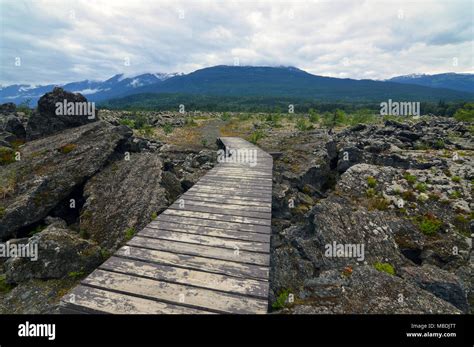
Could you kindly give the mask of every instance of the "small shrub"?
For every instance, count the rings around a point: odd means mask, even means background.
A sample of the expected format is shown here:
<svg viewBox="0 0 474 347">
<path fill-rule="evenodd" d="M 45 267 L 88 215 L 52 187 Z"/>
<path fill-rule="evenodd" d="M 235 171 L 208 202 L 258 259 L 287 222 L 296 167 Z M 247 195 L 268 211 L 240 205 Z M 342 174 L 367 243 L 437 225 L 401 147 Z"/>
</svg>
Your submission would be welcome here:
<svg viewBox="0 0 474 347">
<path fill-rule="evenodd" d="M 436 234 L 442 226 L 442 222 L 435 217 L 434 215 L 430 214 L 426 214 L 426 215 L 419 218 L 418 226 L 421 232 L 429 236 Z"/>
<path fill-rule="evenodd" d="M 257 142 L 264 137 L 264 135 L 263 131 L 260 130 L 256 130 L 250 135 L 249 140 L 251 143 L 255 144 L 259 143 Z"/>
<path fill-rule="evenodd" d="M 436 140 L 433 146 L 436 149 L 441 149 L 445 148 L 445 144 L 444 140 L 440 139 L 439 139 L 437 140 Z"/>
<path fill-rule="evenodd" d="M 408 173 L 406 173 L 404 174 L 404 178 L 409 184 L 413 184 L 415 183 L 417 179 L 415 175 L 412 175 Z"/>
<path fill-rule="evenodd" d="M 413 191 L 411 190 L 407 190 L 401 194 L 402 198 L 406 201 L 416 201 L 416 197 Z"/>
<path fill-rule="evenodd" d="M 391 275 L 395 275 L 395 270 L 393 266 L 389 263 L 376 262 L 374 265 L 374 268 L 379 271 L 384 272 L 385 272 Z"/>
<path fill-rule="evenodd" d="M 370 188 L 366 190 L 366 196 L 370 198 L 375 196 L 376 194 L 376 192 L 374 188 Z"/>
<path fill-rule="evenodd" d="M 462 197 L 462 193 L 459 191 L 456 190 L 454 191 L 450 194 L 450 198 L 455 199 L 461 198 Z"/>
<path fill-rule="evenodd" d="M 173 124 L 167 123 L 163 125 L 162 128 L 165 134 L 167 135 L 172 133 L 174 129 L 172 125 Z"/>
<path fill-rule="evenodd" d="M 426 192 L 427 188 L 427 185 L 425 183 L 421 183 L 421 182 L 416 184 L 415 189 L 420 192 Z"/>
<path fill-rule="evenodd" d="M 130 119 L 122 118 L 124 119 L 120 119 L 119 122 L 122 125 L 124 125 L 132 129 L 136 128 L 135 127 L 135 121 Z"/>
<path fill-rule="evenodd" d="M 151 220 L 155 220 L 157 217 L 157 213 L 155 212 L 154 211 L 151 215 Z"/>
<path fill-rule="evenodd" d="M 286 305 L 290 292 L 288 289 L 284 289 L 286 290 L 281 291 L 276 300 L 272 305 L 272 308 L 276 310 L 284 308 Z"/>
<path fill-rule="evenodd" d="M 186 117 L 188 118 L 185 118 L 185 126 L 194 127 L 192 126 L 197 126 L 197 124 L 194 119 L 195 118 L 190 117 Z"/>
<path fill-rule="evenodd" d="M 320 121 L 320 117 L 318 113 L 313 109 L 310 109 L 309 112 L 309 121 L 312 123 L 318 123 Z"/>
<path fill-rule="evenodd" d="M 377 184 L 377 181 L 373 176 L 369 176 L 367 179 L 368 186 L 371 188 L 375 188 Z"/>
<path fill-rule="evenodd" d="M 313 128 L 312 125 L 308 124 L 308 123 L 305 118 L 299 118 L 296 123 L 295 126 L 299 131 L 305 131 L 310 130 Z"/>
<path fill-rule="evenodd" d="M 230 120 L 231 116 L 231 115 L 226 112 L 225 112 L 220 116 L 222 117 L 220 117 L 222 121 L 226 121 Z"/>
<path fill-rule="evenodd" d="M 382 197 L 375 197 L 370 200 L 368 208 L 371 210 L 376 209 L 382 211 L 386 211 L 390 205 L 390 202 L 386 199 Z"/>
</svg>

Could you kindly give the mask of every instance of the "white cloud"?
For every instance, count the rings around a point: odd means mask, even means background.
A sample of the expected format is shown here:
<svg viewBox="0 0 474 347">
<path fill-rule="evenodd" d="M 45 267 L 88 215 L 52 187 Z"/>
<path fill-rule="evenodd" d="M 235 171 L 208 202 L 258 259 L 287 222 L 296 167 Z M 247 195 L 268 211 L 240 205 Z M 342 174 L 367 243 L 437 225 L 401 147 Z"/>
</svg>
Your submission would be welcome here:
<svg viewBox="0 0 474 347">
<path fill-rule="evenodd" d="M 130 75 L 148 72 L 190 72 L 199 68 L 221 64 L 232 65 L 235 57 L 244 65 L 293 65 L 315 74 L 340 77 L 365 78 L 386 78 L 396 75 L 414 73 L 464 72 L 473 70 L 473 39 L 472 0 L 444 1 L 425 0 L 411 1 L 350 1 L 346 0 L 326 1 L 222 1 L 218 0 L 196 1 L 100 0 L 92 1 L 80 0 L 58 1 L 47 0 L 27 1 L 0 0 L 1 37 L 0 44 L 1 83 L 61 83 L 87 79 L 105 79 L 117 73 Z M 21 66 L 14 65 L 16 57 L 21 57 Z"/>
</svg>

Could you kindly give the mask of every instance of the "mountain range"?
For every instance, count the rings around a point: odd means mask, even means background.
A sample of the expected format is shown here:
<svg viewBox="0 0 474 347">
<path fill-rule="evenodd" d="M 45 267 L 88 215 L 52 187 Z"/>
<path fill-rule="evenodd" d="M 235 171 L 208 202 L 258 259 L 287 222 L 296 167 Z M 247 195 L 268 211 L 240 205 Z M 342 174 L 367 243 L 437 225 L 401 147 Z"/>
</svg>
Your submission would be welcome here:
<svg viewBox="0 0 474 347">
<path fill-rule="evenodd" d="M 314 75 L 294 67 L 226 66 L 222 65 L 197 70 L 189 74 L 171 73 L 148 73 L 126 78 L 123 74 L 116 75 L 105 81 L 92 81 L 88 80 L 61 85 L 65 90 L 82 93 L 91 101 L 99 102 L 140 94 L 150 95 L 176 93 L 180 94 L 231 97 L 281 97 L 333 102 L 379 102 L 390 99 L 408 101 L 474 101 L 474 75 L 450 73 L 433 75 L 411 75 L 394 77 L 385 81 L 345 79 Z M 53 89 L 55 85 L 34 86 L 24 85 L 12 85 L 0 88 L 0 103 L 9 102 L 20 103 L 26 100 L 30 100 L 30 106 L 34 106 L 40 96 Z"/>
</svg>

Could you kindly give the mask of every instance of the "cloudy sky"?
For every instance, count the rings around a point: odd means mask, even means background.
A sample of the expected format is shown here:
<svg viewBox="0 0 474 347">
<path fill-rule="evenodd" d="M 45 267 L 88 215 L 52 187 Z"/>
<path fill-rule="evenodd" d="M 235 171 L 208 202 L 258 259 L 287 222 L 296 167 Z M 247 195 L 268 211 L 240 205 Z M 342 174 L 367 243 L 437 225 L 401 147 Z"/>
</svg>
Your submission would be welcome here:
<svg viewBox="0 0 474 347">
<path fill-rule="evenodd" d="M 337 77 L 385 79 L 397 75 L 414 73 L 473 72 L 473 19 L 473 0 L 403 1 L 363 0 L 359 1 L 333 0 L 280 1 L 218 0 L 155 1 L 149 0 L 56 0 L 0 0 L 0 80 L 0 84 L 26 83 L 31 84 L 62 83 L 86 79 L 101 80 L 118 73 L 133 75 L 146 72 L 190 72 L 203 67 L 222 64 L 259 65 L 273 66 L 282 65 L 295 66 L 314 74 Z"/>
</svg>

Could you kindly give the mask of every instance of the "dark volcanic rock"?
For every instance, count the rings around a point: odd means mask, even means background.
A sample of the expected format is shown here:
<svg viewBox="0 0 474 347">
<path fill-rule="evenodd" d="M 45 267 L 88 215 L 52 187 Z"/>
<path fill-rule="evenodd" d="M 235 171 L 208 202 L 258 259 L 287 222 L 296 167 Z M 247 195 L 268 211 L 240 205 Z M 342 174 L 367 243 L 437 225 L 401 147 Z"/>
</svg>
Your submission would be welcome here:
<svg viewBox="0 0 474 347">
<path fill-rule="evenodd" d="M 17 117 L 13 115 L 9 115 L 3 118 L 0 118 L 0 130 L 10 133 L 16 136 L 17 139 L 24 140 L 26 137 L 26 131 L 20 119 Z"/>
<path fill-rule="evenodd" d="M 396 314 L 452 314 L 461 313 L 457 308 L 432 294 L 401 278 L 376 270 L 369 266 L 359 266 L 354 268 L 351 273 L 343 274 L 343 269 L 336 269 L 324 272 L 319 277 L 306 281 L 304 292 L 300 296 L 303 302 L 282 312 L 288 313 L 307 314 L 385 314 L 389 313 Z"/>
<path fill-rule="evenodd" d="M 457 276 L 434 266 L 428 265 L 424 265 L 421 267 L 417 267 L 411 266 L 402 268 L 401 272 L 401 276 L 406 279 L 410 280 L 418 285 L 422 288 L 432 293 L 436 296 L 452 304 L 464 312 L 467 312 L 469 306 L 465 292 Z"/>
<path fill-rule="evenodd" d="M 8 114 L 12 113 L 16 111 L 16 105 L 13 103 L 5 103 L 0 105 L 0 114 Z"/>
<path fill-rule="evenodd" d="M 44 95 L 39 99 L 37 111 L 32 114 L 27 125 L 27 138 L 30 140 L 35 139 L 59 132 L 60 131 L 68 128 L 77 127 L 88 123 L 97 121 L 97 114 L 92 115 L 84 114 L 75 114 L 60 115 L 56 114 L 56 103 L 63 103 L 65 99 L 68 103 L 86 103 L 87 99 L 79 93 L 76 94 L 65 91 L 62 88 L 56 87 L 53 91 Z"/>
<path fill-rule="evenodd" d="M 130 130 L 123 126 L 115 127 L 103 122 L 96 122 L 74 129 L 70 129 L 49 137 L 30 142 L 21 147 L 21 160 L 4 166 L 0 166 L 0 181 L 3 194 L 0 195 L 0 206 L 2 210 L 0 217 L 0 239 L 7 239 L 22 229 L 44 218 L 61 202 L 69 204 L 69 201 L 64 201 L 75 189 L 100 170 L 107 162 L 121 142 L 125 141 L 131 134 Z"/>
<path fill-rule="evenodd" d="M 161 212 L 168 204 L 165 189 L 160 185 L 162 181 L 162 162 L 159 156 L 153 153 L 132 153 L 129 160 L 122 159 L 111 164 L 88 181 L 84 189 L 84 195 L 87 199 L 81 213 L 80 222 L 80 229 L 103 247 L 113 250 L 120 246 L 125 239 L 128 230 L 139 231 L 151 221 L 152 215 Z"/>
<path fill-rule="evenodd" d="M 31 237 L 28 242 L 30 248 L 37 244 L 37 259 L 23 258 L 16 257 L 8 259 L 4 265 L 7 281 L 10 283 L 18 283 L 26 281 L 30 279 L 41 279 L 62 278 L 71 273 L 89 273 L 101 263 L 102 259 L 100 248 L 94 243 L 90 241 L 82 239 L 75 233 L 67 229 L 58 228 L 52 225 Z"/>
</svg>

